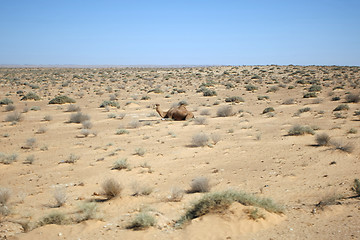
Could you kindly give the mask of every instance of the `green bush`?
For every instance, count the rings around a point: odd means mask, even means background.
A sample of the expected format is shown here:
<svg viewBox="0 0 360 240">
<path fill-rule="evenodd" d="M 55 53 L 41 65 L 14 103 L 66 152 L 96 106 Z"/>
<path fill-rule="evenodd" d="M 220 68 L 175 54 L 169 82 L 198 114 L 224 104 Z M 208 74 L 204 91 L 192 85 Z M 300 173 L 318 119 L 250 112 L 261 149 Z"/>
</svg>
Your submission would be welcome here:
<svg viewBox="0 0 360 240">
<path fill-rule="evenodd" d="M 232 96 L 234 97 L 229 97 L 225 98 L 225 102 L 233 102 L 237 103 L 244 102 L 244 99 L 242 97 L 236 96 Z"/>
<path fill-rule="evenodd" d="M 263 110 L 263 114 L 270 113 L 268 112 L 273 112 L 276 110 L 272 107 L 268 107 Z"/>
<path fill-rule="evenodd" d="M 216 96 L 217 94 L 215 90 L 205 88 L 207 89 L 203 90 L 203 96 Z"/>
<path fill-rule="evenodd" d="M 333 111 L 336 111 L 349 110 L 349 106 L 346 104 L 341 104 L 337 106 Z"/>
<path fill-rule="evenodd" d="M 258 90 L 258 87 L 255 86 L 251 84 L 247 85 L 246 84 L 245 89 L 248 91 L 253 91 Z"/>
<path fill-rule="evenodd" d="M 49 104 L 61 104 L 69 103 L 73 103 L 77 102 L 73 99 L 69 97 L 62 95 L 60 96 L 58 96 L 53 99 L 49 101 Z"/>
<path fill-rule="evenodd" d="M 303 98 L 316 98 L 317 97 L 316 92 L 307 92 L 309 93 L 305 93 L 303 96 Z"/>
<path fill-rule="evenodd" d="M 323 88 L 319 85 L 313 85 L 307 90 L 310 92 L 320 92 L 322 89 Z"/>
<path fill-rule="evenodd" d="M 2 105 L 6 105 L 13 104 L 13 101 L 11 99 L 5 98 L 1 100 L 0 101 L 0 107 Z"/>
<path fill-rule="evenodd" d="M 258 96 L 257 99 L 260 100 L 269 99 L 269 96 Z"/>
<path fill-rule="evenodd" d="M 23 100 L 21 101 L 25 100 L 33 100 L 37 101 L 40 100 L 40 97 L 36 94 L 32 92 L 30 92 L 24 96 L 19 100 Z"/>
<path fill-rule="evenodd" d="M 100 106 L 100 108 L 104 108 L 108 106 L 119 108 L 120 106 L 118 102 L 114 101 L 103 101 Z"/>
</svg>

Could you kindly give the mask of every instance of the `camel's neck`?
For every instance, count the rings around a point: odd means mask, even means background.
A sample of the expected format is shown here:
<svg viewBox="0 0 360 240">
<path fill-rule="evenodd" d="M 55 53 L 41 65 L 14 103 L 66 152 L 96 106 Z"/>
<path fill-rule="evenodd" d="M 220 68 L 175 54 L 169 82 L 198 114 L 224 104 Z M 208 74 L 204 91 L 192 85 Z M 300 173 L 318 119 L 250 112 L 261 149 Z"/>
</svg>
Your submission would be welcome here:
<svg viewBox="0 0 360 240">
<path fill-rule="evenodd" d="M 157 105 L 156 110 L 161 117 L 164 118 L 165 117 L 165 113 L 161 110 L 159 106 L 158 107 Z"/>
</svg>

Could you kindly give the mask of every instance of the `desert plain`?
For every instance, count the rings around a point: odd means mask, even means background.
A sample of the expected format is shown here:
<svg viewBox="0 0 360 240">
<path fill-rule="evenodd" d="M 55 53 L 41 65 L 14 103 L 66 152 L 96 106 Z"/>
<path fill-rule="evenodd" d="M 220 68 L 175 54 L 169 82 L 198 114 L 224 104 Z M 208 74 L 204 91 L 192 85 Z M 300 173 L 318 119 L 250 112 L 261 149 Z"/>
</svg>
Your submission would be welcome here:
<svg viewBox="0 0 360 240">
<path fill-rule="evenodd" d="M 225 66 L 161 68 L 152 67 L 134 68 L 58 68 L 54 67 L 0 68 L 0 239 L 360 239 L 360 187 L 356 179 L 360 178 L 360 95 L 360 67 L 334 66 L 269 66 Z M 196 117 L 185 121 L 174 121 L 161 118 L 154 108 L 157 103 L 165 111 L 182 102 Z"/>
</svg>

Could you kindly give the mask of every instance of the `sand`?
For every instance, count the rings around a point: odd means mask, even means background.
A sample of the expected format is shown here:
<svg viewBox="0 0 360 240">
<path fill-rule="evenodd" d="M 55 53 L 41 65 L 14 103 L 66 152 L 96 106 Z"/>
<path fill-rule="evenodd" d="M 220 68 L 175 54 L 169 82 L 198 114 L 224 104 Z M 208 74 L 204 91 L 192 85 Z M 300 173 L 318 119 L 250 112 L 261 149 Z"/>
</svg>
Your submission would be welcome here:
<svg viewBox="0 0 360 240">
<path fill-rule="evenodd" d="M 0 215 L 0 238 L 11 239 L 242 239 L 360 239 L 360 202 L 352 188 L 355 179 L 360 177 L 359 153 L 360 117 L 355 112 L 360 110 L 359 102 L 347 102 L 347 94 L 359 95 L 360 67 L 314 66 L 273 66 L 240 66 L 177 68 L 114 68 L 92 69 L 36 68 L 0 69 L 0 99 L 12 99 L 15 110 L 7 111 L 7 105 L 0 106 L 0 145 L 1 161 L 13 154 L 18 157 L 9 164 L 0 163 L 0 186 L 11 191 L 6 207 L 9 211 Z M 271 213 L 262 208 L 234 203 L 227 209 L 193 219 L 180 228 L 174 224 L 204 193 L 186 193 L 179 202 L 168 201 L 172 187 L 188 191 L 192 180 L 203 176 L 209 180 L 212 193 L 227 190 L 242 191 L 263 198 L 268 198 L 285 207 L 284 213 Z M 80 123 L 68 123 L 72 112 L 66 112 L 70 104 L 48 104 L 50 100 L 59 95 L 65 95 L 73 99 L 93 125 L 86 137 Z M 158 102 L 165 111 L 182 100 L 187 102 L 187 109 L 195 114 L 195 119 L 188 121 L 162 121 L 153 107 Z M 146 212 L 156 219 L 155 225 L 141 230 L 126 229 L 139 212 Z M 124 187 L 120 196 L 107 200 L 102 194 L 102 184 L 108 179 L 114 179 Z M 49 224 L 39 226 L 41 219 L 53 212 L 58 212 L 70 220 L 63 225 Z M 97 211 L 89 220 L 74 222 L 81 216 L 80 207 L 89 203 L 95 203 Z M 291 137 L 288 131 L 295 125 L 312 126 L 314 133 Z M 194 147 L 192 141 L 193 136 L 202 132 L 209 136 L 206 146 Z M 317 146 L 316 135 L 327 133 L 333 141 L 327 146 Z M 226 105 L 231 106 L 234 115 L 219 118 L 216 111 Z M 113 169 L 114 161 L 126 158 L 130 168 L 121 170 Z M 322 86 L 314 98 L 303 98 L 314 83 Z M 217 96 L 204 96 L 199 90 L 201 83 L 216 92 Z M 15 123 L 4 120 L 15 111 L 21 113 L 22 120 Z M 112 98 L 120 107 L 100 108 L 101 103 Z M 56 191 L 65 197 L 64 204 L 58 208 L 54 195 Z M 20 100 L 29 92 L 35 92 L 41 100 Z M 225 102 L 226 97 L 240 96 L 245 101 L 237 103 Z M 252 220 L 249 213 L 257 208 L 263 217 Z M 341 104 L 347 104 L 348 110 L 332 111 Z M 246 85 L 256 86 L 258 90 L 246 91 Z M 272 107 L 275 111 L 263 114 L 267 107 Z M 51 116 L 51 121 L 45 121 L 44 116 Z M 66 163 L 72 157 L 76 162 Z M 258 96 L 268 96 L 259 101 Z"/>
</svg>

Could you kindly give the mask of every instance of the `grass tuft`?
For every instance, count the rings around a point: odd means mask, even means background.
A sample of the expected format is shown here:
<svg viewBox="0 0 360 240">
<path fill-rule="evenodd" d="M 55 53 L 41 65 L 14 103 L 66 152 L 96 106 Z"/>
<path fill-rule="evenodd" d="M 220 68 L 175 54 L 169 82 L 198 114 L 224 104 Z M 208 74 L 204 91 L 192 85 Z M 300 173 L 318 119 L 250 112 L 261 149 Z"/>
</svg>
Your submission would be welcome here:
<svg viewBox="0 0 360 240">
<path fill-rule="evenodd" d="M 205 195 L 200 199 L 192 205 L 192 206 L 176 223 L 177 226 L 181 226 L 185 223 L 194 219 L 202 216 L 209 213 L 214 213 L 223 211 L 227 209 L 232 203 L 237 202 L 242 204 L 246 206 L 251 206 L 260 207 L 264 209 L 269 212 L 278 213 L 283 213 L 285 208 L 275 203 L 269 198 L 262 198 L 243 192 L 235 191 L 231 190 L 227 190 L 227 191 L 211 193 Z"/>
</svg>

